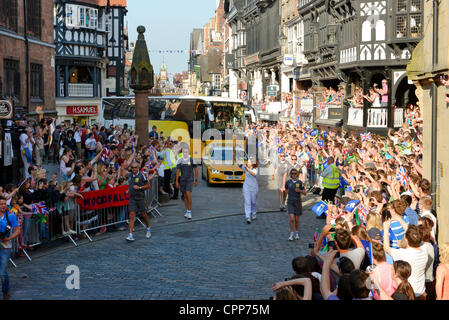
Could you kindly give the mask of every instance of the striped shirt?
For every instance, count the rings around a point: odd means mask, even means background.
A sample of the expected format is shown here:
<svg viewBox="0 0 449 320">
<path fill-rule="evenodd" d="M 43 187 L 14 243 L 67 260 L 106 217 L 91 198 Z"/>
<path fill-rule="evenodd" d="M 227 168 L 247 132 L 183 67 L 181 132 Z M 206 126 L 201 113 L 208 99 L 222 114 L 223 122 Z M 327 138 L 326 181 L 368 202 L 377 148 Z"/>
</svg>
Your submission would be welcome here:
<svg viewBox="0 0 449 320">
<path fill-rule="evenodd" d="M 406 232 L 398 221 L 394 220 L 392 220 L 390 227 L 390 229 L 393 234 L 390 234 L 390 240 L 391 248 L 395 248 L 395 249 L 399 248 L 399 241 L 405 236 L 405 232 Z M 402 216 L 402 219 L 408 224 L 409 224 L 409 220 L 407 216 Z"/>
</svg>

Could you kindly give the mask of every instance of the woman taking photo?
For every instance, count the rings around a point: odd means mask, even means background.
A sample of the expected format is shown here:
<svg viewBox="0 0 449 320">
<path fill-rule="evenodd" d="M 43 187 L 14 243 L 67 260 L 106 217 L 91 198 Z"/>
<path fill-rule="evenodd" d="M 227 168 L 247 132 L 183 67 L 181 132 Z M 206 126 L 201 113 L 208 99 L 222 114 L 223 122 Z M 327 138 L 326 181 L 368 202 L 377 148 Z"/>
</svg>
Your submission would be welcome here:
<svg viewBox="0 0 449 320">
<path fill-rule="evenodd" d="M 257 164 L 254 158 L 250 158 L 246 166 L 240 164 L 240 168 L 244 169 L 245 175 L 245 180 L 243 186 L 243 191 L 245 211 L 246 222 L 250 225 L 251 221 L 256 219 L 257 206 L 256 208 L 258 190 L 257 173 L 258 173 Z"/>
</svg>

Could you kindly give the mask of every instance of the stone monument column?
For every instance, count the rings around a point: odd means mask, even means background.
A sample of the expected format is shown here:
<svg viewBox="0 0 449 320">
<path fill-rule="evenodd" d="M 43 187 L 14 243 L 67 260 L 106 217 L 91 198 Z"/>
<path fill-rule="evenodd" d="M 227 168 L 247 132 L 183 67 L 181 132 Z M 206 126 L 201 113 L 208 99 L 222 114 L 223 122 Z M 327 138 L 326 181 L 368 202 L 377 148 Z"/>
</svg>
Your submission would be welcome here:
<svg viewBox="0 0 449 320">
<path fill-rule="evenodd" d="M 145 29 L 142 25 L 136 29 L 139 34 L 136 43 L 133 55 L 133 59 L 130 72 L 131 78 L 130 87 L 134 89 L 135 97 L 135 129 L 136 133 L 139 137 L 139 147 L 148 144 L 149 131 L 149 127 L 148 123 L 149 119 L 149 106 L 148 102 L 149 90 L 153 88 L 154 84 L 154 73 L 153 68 L 150 62 L 148 51 L 144 35 Z"/>
</svg>

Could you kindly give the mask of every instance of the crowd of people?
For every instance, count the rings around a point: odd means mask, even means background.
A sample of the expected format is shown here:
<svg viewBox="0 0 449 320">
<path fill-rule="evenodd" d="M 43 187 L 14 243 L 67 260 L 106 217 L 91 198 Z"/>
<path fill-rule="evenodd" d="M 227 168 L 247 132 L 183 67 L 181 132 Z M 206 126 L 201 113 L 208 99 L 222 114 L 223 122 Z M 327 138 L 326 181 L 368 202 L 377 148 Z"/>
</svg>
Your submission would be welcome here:
<svg viewBox="0 0 449 320">
<path fill-rule="evenodd" d="M 423 177 L 422 159 L 423 124 L 419 107 L 412 106 L 406 110 L 406 120 L 398 131 L 389 130 L 387 138 L 367 132 L 360 134 L 313 129 L 310 124 L 300 127 L 293 123 L 259 124 L 248 129 L 259 137 L 259 152 L 270 159 L 273 164 L 273 179 L 277 181 L 280 211 L 288 211 L 290 218 L 289 241 L 299 239 L 299 217 L 302 213 L 300 196 L 305 190 L 322 195 L 322 206 L 325 212 L 317 210 L 317 218 L 322 219 L 325 224 L 322 229 L 316 231 L 310 255 L 294 258 L 292 264 L 295 274 L 290 280 L 273 284 L 277 299 L 323 299 L 327 300 L 346 299 L 419 299 L 449 299 L 448 244 L 437 244 L 437 213 L 433 208 L 430 182 Z M 299 209 L 291 204 L 299 204 Z"/>
<path fill-rule="evenodd" d="M 310 123 L 300 126 L 292 122 L 272 124 L 258 123 L 247 128 L 247 133 L 257 135 L 260 157 L 269 159 L 273 166 L 272 179 L 277 182 L 280 210 L 288 212 L 290 219 L 289 241 L 300 240 L 301 197 L 309 193 L 321 194 L 324 212 L 317 212 L 317 218 L 323 219 L 324 226 L 315 233 L 310 254 L 303 257 L 295 257 L 292 262 L 294 275 L 290 280 L 273 284 L 277 299 L 322 299 L 326 300 L 363 299 L 428 299 L 449 299 L 449 244 L 437 244 L 437 213 L 433 209 L 430 182 L 423 177 L 422 157 L 423 123 L 419 107 L 413 106 L 406 110 L 406 120 L 398 131 L 389 130 L 387 137 L 368 133 L 356 134 L 345 131 L 314 129 Z M 177 199 L 181 189 L 186 207 L 186 218 L 191 219 L 191 197 L 192 183 L 198 184 L 198 171 L 189 158 L 189 151 L 153 127 L 144 143 L 126 126 L 55 125 L 54 119 L 46 119 L 38 123 L 28 123 L 28 130 L 20 136 L 25 179 L 18 185 L 9 184 L 0 188 L 0 223 L 5 224 L 11 212 L 13 230 L 22 230 L 17 233 L 19 248 L 30 250 L 35 239 L 30 239 L 28 230 L 37 224 L 41 241 L 49 240 L 54 232 L 67 236 L 75 235 L 75 210 L 77 198 L 83 198 L 83 192 L 112 188 L 129 184 L 137 191 L 147 188 L 148 182 L 157 177 L 159 193 Z M 245 168 L 248 178 L 246 185 L 246 220 L 249 224 L 256 216 L 256 189 L 257 162 L 252 159 Z M 60 218 L 52 229 L 36 208 L 40 205 L 52 210 Z M 60 172 L 49 178 L 43 164 L 52 162 L 58 163 Z M 6 247 L 10 246 L 11 235 L 0 243 Z M 134 241 L 130 222 L 127 240 Z M 147 238 L 151 237 L 149 223 L 146 218 Z M 136 201 L 135 211 L 143 211 Z M 126 225 L 116 225 L 118 229 L 125 230 Z M 97 232 L 103 233 L 109 230 L 104 227 Z"/>
<path fill-rule="evenodd" d="M 100 190 L 128 185 L 133 163 L 137 164 L 139 171 L 150 181 L 154 178 L 158 180 L 158 191 L 160 195 L 169 196 L 173 199 L 178 199 L 179 192 L 175 182 L 175 173 L 178 160 L 182 158 L 182 149 L 178 142 L 157 133 L 157 127 L 150 133 L 148 142 L 139 147 L 139 137 L 125 125 L 107 127 L 95 125 L 90 126 L 74 124 L 68 127 L 63 124 L 55 126 L 53 118 L 36 123 L 29 122 L 26 132 L 20 136 L 23 166 L 23 180 L 19 185 L 10 184 L 0 187 L 0 196 L 4 197 L 10 210 L 16 213 L 22 231 L 19 241 L 19 250 L 25 249 L 32 250 L 31 243 L 48 241 L 54 234 L 75 235 L 75 219 L 76 199 L 83 197 L 83 192 Z M 58 216 L 57 225 L 52 225 L 52 230 L 48 230 L 48 223 L 38 221 L 35 204 L 41 204 L 54 216 Z M 29 239 L 28 234 L 35 221 L 40 227 L 38 239 Z M 51 163 L 59 164 L 59 172 L 49 177 L 45 166 Z M 110 230 L 104 227 L 99 230 L 100 234 Z M 118 229 L 123 230 L 127 227 L 119 224 Z"/>
</svg>

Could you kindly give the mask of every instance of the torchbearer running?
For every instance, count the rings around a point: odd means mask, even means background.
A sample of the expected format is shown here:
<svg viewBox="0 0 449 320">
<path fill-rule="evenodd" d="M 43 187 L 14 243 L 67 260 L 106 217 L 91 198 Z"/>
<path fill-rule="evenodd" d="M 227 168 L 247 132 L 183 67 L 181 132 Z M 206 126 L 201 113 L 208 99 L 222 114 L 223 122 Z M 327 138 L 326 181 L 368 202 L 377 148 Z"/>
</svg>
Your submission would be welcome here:
<svg viewBox="0 0 449 320">
<path fill-rule="evenodd" d="M 298 179 L 298 170 L 293 168 L 290 172 L 290 178 L 285 184 L 285 188 L 288 193 L 287 208 L 290 218 L 290 233 L 289 240 L 291 241 L 299 239 L 299 231 L 300 217 L 302 213 L 302 209 L 301 194 L 305 196 L 306 193 L 303 182 Z M 296 226 L 296 231 L 294 234 L 295 228 Z"/>
<path fill-rule="evenodd" d="M 198 186 L 198 170 L 196 164 L 193 163 L 193 160 L 190 156 L 190 150 L 186 147 L 182 149 L 183 157 L 177 161 L 175 178 L 176 178 L 175 188 L 180 189 L 184 196 L 184 200 L 186 211 L 184 217 L 188 219 L 192 219 L 191 211 L 192 205 L 192 198 L 191 194 L 192 190 L 192 185 Z"/>
<path fill-rule="evenodd" d="M 147 180 L 145 174 L 139 171 L 139 166 L 137 163 L 133 162 L 131 166 L 132 171 L 129 175 L 129 182 L 128 180 L 129 187 L 128 191 L 129 195 L 129 203 L 128 207 L 129 213 L 129 234 L 126 240 L 129 241 L 135 241 L 133 234 L 134 221 L 136 212 L 141 212 L 143 218 L 147 228 L 146 237 L 148 240 L 151 236 L 151 229 L 148 216 L 146 212 L 145 203 L 145 190 L 151 188 L 151 182 Z"/>
</svg>

